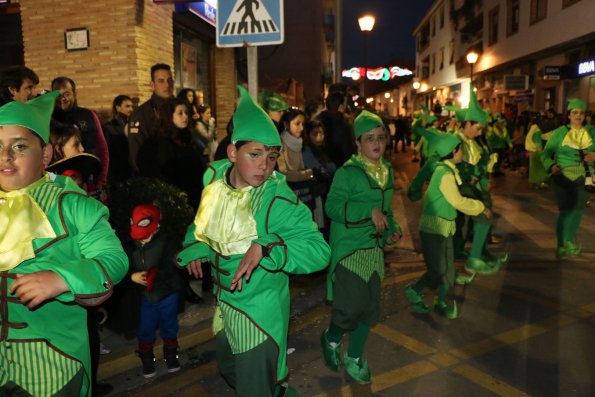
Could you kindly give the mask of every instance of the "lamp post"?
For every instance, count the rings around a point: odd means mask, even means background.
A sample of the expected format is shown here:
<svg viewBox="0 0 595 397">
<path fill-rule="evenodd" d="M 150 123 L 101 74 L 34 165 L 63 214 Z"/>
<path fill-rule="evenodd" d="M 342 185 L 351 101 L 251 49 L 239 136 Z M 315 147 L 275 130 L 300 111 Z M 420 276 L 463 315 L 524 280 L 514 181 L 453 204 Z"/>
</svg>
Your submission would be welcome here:
<svg viewBox="0 0 595 397">
<path fill-rule="evenodd" d="M 467 61 L 470 65 L 470 85 L 474 84 L 473 83 L 473 66 L 477 61 L 479 56 L 478 53 L 472 50 L 467 53 L 466 56 Z"/>
<path fill-rule="evenodd" d="M 364 71 L 361 96 L 365 98 L 366 87 L 368 54 L 368 37 L 374 26 L 375 22 L 374 16 L 368 14 L 362 16 L 358 18 L 358 22 L 361 32 L 362 30 L 364 41 L 364 63 L 363 67 Z"/>
</svg>

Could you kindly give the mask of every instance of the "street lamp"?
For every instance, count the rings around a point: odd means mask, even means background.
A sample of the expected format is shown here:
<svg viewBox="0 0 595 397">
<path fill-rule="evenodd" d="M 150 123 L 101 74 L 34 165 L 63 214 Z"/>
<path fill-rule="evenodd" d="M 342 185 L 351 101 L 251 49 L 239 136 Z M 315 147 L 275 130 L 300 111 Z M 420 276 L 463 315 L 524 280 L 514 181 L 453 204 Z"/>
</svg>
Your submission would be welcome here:
<svg viewBox="0 0 595 397">
<path fill-rule="evenodd" d="M 362 31 L 364 39 L 364 63 L 363 67 L 364 71 L 362 86 L 362 96 L 365 97 L 367 73 L 368 51 L 368 37 L 374 26 L 375 22 L 374 16 L 368 14 L 362 16 L 358 19 L 358 23 L 361 31 Z"/>
<path fill-rule="evenodd" d="M 470 65 L 470 83 L 472 86 L 473 82 L 473 65 L 477 62 L 479 55 L 478 53 L 472 50 L 467 53 L 466 56 L 467 61 Z"/>
</svg>

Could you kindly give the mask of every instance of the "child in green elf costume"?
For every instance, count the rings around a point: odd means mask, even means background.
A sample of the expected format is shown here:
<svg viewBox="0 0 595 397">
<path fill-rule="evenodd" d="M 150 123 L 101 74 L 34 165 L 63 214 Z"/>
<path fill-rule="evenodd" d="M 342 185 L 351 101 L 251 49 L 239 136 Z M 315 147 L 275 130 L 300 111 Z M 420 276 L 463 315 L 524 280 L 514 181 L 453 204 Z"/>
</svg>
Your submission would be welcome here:
<svg viewBox="0 0 595 397">
<path fill-rule="evenodd" d="M 479 105 L 475 93 L 471 87 L 470 102 L 461 129 L 456 133 L 462 143 L 463 161 L 456 165 L 462 182 L 459 189 L 463 196 L 482 201 L 486 207 L 491 208 L 491 197 L 488 190 L 489 180 L 488 171 L 493 165 L 496 156 L 490 154 L 486 147 L 477 141 L 487 124 L 487 114 Z M 492 220 L 481 214 L 472 217 L 460 212 L 457 218 L 457 229 L 454 239 L 455 256 L 461 256 L 471 225 L 473 230 L 471 250 L 468 254 L 467 262 L 465 269 L 471 273 L 490 274 L 497 272 L 502 264 L 507 262 L 509 256 L 494 257 L 487 252 L 487 242 L 492 224 Z"/>
<path fill-rule="evenodd" d="M 98 306 L 111 295 L 114 284 L 120 281 L 127 273 L 128 262 L 121 245 L 108 222 L 108 211 L 100 202 L 90 197 L 68 177 L 57 177 L 44 171 L 52 156 L 52 146 L 48 144 L 50 120 L 58 90 L 24 103 L 12 102 L 0 108 L 0 304 L 0 395 L 67 396 L 90 396 L 91 392 L 89 339 L 87 331 L 87 312 L 83 306 Z"/>
<path fill-rule="evenodd" d="M 458 317 L 458 310 L 455 302 L 451 305 L 447 304 L 446 300 L 449 289 L 454 285 L 456 273 L 454 265 L 453 236 L 456 228 L 455 221 L 458 211 L 471 216 L 476 216 L 483 213 L 486 217 L 491 218 L 491 213 L 481 201 L 464 197 L 459 191 L 458 186 L 462 183 L 456 166 L 463 160 L 463 153 L 460 147 L 461 143 L 458 137 L 452 134 L 445 134 L 440 136 L 436 135 L 433 140 L 433 147 L 440 159 L 436 164 L 425 197 L 423 211 L 420 221 L 420 234 L 422 245 L 422 249 L 427 270 L 423 277 L 405 290 L 407 298 L 413 310 L 420 313 L 428 313 L 431 309 L 425 302 L 423 298 L 423 291 L 427 286 L 438 290 L 438 295 L 435 301 L 434 310 L 440 315 L 452 319 Z"/>
<path fill-rule="evenodd" d="M 287 386 L 286 344 L 289 321 L 289 297 L 288 274 L 303 274 L 322 270 L 328 265 L 330 250 L 312 219 L 312 214 L 306 206 L 298 200 L 287 184 L 284 176 L 274 170 L 282 143 L 273 123 L 263 110 L 255 104 L 244 87 L 239 87 L 241 98 L 233 117 L 234 131 L 227 151 L 228 159 L 212 162 L 204 177 L 205 189 L 193 224 L 188 228 L 183 248 L 177 255 L 178 264 L 197 277 L 202 276 L 200 261 L 207 260 L 211 263 L 215 294 L 218 303 L 213 324 L 217 347 L 217 360 L 220 372 L 236 391 L 237 396 L 248 397 L 289 396 L 293 390 Z"/>
<path fill-rule="evenodd" d="M 370 383 L 371 377 L 367 361 L 363 356 L 364 346 L 371 326 L 379 321 L 381 284 L 384 274 L 384 258 L 383 249 L 386 244 L 396 243 L 401 237 L 400 228 L 394 219 L 391 205 L 394 188 L 394 175 L 390 164 L 382 158 L 386 146 L 387 136 L 381 117 L 365 110 L 354 120 L 354 127 L 358 154 L 352 156 L 335 174 L 327 199 L 325 209 L 332 222 L 331 227 L 330 242 L 332 249 L 331 265 L 327 279 L 327 298 L 333 301 L 331 325 L 320 335 L 324 361 L 329 368 L 336 370 L 344 366 L 348 375 L 359 383 Z M 349 333 L 349 344 L 345 356 L 341 358 L 341 341 L 345 332 Z"/>
<path fill-rule="evenodd" d="M 592 174 L 595 158 L 595 129 L 584 126 L 586 104 L 578 99 L 571 99 L 568 104 L 569 118 L 569 124 L 556 129 L 547 143 L 541 154 L 541 160 L 547 172 L 551 174 L 551 185 L 558 202 L 559 213 L 556 224 L 557 244 L 556 256 L 560 259 L 567 257 L 580 255 L 582 249 L 574 241 L 589 195 L 584 188 L 584 184 L 586 172 L 583 163 L 583 158 L 587 163 Z"/>
</svg>

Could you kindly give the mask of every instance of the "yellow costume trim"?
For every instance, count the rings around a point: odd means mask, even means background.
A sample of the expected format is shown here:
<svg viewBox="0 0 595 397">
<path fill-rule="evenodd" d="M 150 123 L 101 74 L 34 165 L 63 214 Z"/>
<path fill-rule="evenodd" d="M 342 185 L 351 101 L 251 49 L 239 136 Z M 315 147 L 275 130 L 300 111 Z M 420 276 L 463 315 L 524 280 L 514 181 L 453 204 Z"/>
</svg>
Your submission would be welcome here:
<svg viewBox="0 0 595 397">
<path fill-rule="evenodd" d="M 235 189 L 228 185 L 223 178 L 209 185 L 204 189 L 199 208 L 194 221 L 195 229 L 194 235 L 197 241 L 202 241 L 221 254 L 226 256 L 245 253 L 257 236 L 256 222 L 251 212 L 251 192 L 254 188 L 250 186 L 240 189 Z"/>
<path fill-rule="evenodd" d="M 482 153 L 481 149 L 478 143 L 474 139 L 468 138 L 461 132 L 457 135 L 462 139 L 464 145 L 465 151 L 464 149 L 465 162 L 466 162 L 472 165 L 477 165 L 481 159 Z"/>
<path fill-rule="evenodd" d="M 455 180 L 458 186 L 462 185 L 462 179 L 461 179 L 459 171 L 455 164 L 453 163 L 449 160 L 444 160 L 443 163 L 444 164 L 450 168 L 453 172 L 454 174 Z"/>
<path fill-rule="evenodd" d="M 383 188 L 385 187 L 388 179 L 389 170 L 383 163 L 380 159 L 378 164 L 374 164 L 362 156 L 360 152 L 357 155 L 357 159 L 364 165 L 366 173 L 371 177 Z"/>
<path fill-rule="evenodd" d="M 571 128 L 567 133 L 561 145 L 570 147 L 577 150 L 582 150 L 587 148 L 591 146 L 593 142 L 589 133 L 583 127 L 579 130 Z"/>
<path fill-rule="evenodd" d="M 498 160 L 498 153 L 491 153 L 489 156 L 489 157 L 487 165 L 487 172 L 489 173 L 493 173 L 493 171 L 494 167 Z"/>
<path fill-rule="evenodd" d="M 34 183 L 22 189 L 9 192 L 0 191 L 0 271 L 8 271 L 18 266 L 24 261 L 35 257 L 32 241 L 37 238 L 54 238 L 56 235 L 46 215 L 28 192 L 49 180 L 47 174 Z"/>
</svg>

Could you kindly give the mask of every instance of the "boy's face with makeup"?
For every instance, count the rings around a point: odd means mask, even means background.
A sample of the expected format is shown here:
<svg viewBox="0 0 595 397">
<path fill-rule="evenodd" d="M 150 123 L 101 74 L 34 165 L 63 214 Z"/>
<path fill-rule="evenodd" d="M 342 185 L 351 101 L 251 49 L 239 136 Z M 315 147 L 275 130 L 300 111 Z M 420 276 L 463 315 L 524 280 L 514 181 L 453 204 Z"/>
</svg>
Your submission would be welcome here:
<svg viewBox="0 0 595 397">
<path fill-rule="evenodd" d="M 0 190 L 7 192 L 21 189 L 36 181 L 43 175 L 44 165 L 51 159 L 52 151 L 51 145 L 46 145 L 42 147 L 40 138 L 29 129 L 19 126 L 0 126 Z"/>
<path fill-rule="evenodd" d="M 275 147 L 266 147 L 262 144 L 254 141 L 251 141 L 241 146 L 238 150 L 235 145 L 230 144 L 227 149 L 228 158 L 234 165 L 230 178 L 232 185 L 236 188 L 243 188 L 249 186 L 257 187 L 264 183 L 273 172 L 279 155 L 279 149 Z"/>
</svg>

